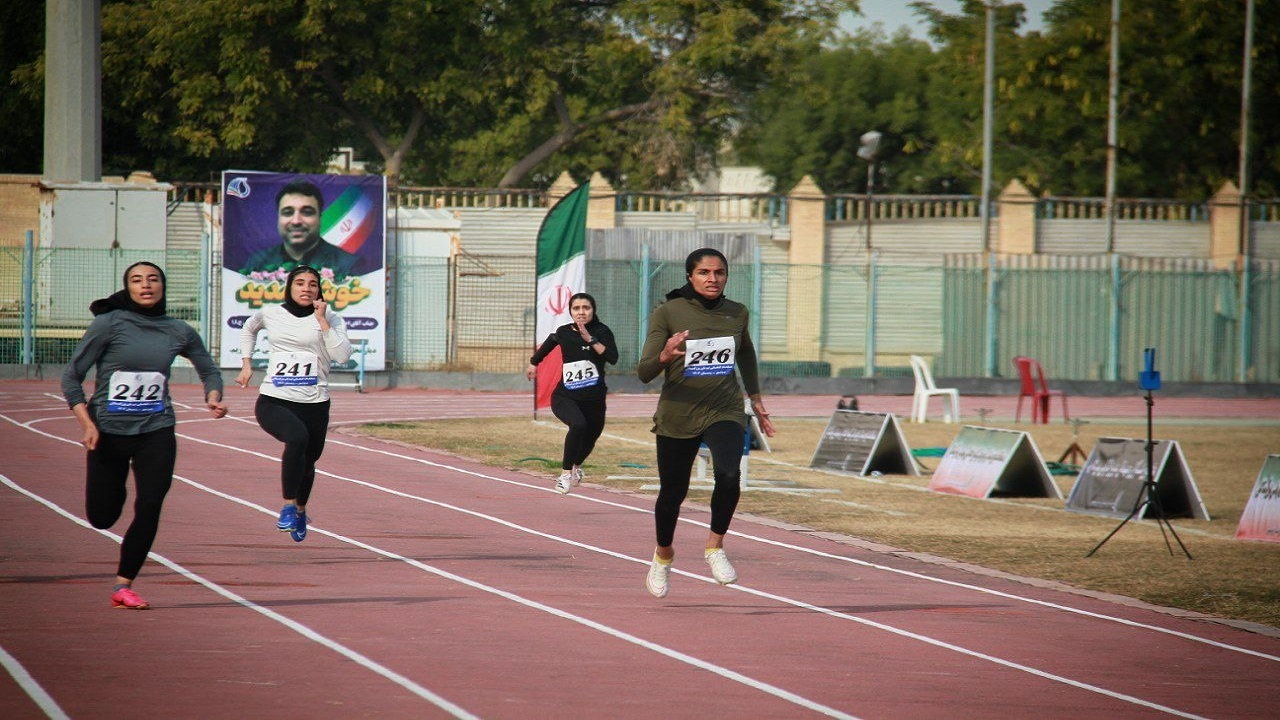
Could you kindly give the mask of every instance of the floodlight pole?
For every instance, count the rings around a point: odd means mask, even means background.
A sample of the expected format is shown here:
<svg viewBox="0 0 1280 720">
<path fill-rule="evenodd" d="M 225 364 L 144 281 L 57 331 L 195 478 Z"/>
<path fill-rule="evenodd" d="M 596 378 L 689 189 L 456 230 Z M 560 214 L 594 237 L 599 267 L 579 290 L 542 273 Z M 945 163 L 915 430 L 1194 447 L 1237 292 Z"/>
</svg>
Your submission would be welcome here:
<svg viewBox="0 0 1280 720">
<path fill-rule="evenodd" d="M 1239 160 L 1238 164 L 1239 180 L 1240 247 L 1239 304 L 1239 358 L 1237 374 L 1237 382 L 1247 382 L 1250 365 L 1250 352 L 1251 340 L 1250 285 L 1252 281 L 1251 264 L 1252 245 L 1250 235 L 1251 225 L 1250 218 L 1248 161 L 1251 102 L 1253 39 L 1254 34 L 1255 0 L 1248 0 L 1246 6 L 1245 31 L 1242 78 Z"/>
<path fill-rule="evenodd" d="M 990 237 L 990 217 L 992 170 L 994 106 L 995 26 L 995 8 L 998 3 L 991 1 L 986 3 L 985 53 L 983 103 L 983 162 L 982 166 L 980 212 L 982 249 L 988 256 L 986 286 L 987 293 L 986 322 L 987 334 L 985 372 L 986 377 L 995 377 L 997 364 L 996 351 L 995 272 Z"/>
<path fill-rule="evenodd" d="M 866 234 L 865 241 L 867 296 L 866 295 L 865 350 L 864 377 L 873 377 L 875 372 L 876 338 L 875 329 L 875 279 L 874 250 L 872 245 L 873 201 L 873 189 L 875 178 L 875 159 L 873 154 L 868 160 L 868 168 L 866 202 Z"/>
<path fill-rule="evenodd" d="M 988 252 L 992 250 L 990 239 L 990 198 L 991 194 L 994 106 L 995 14 L 996 2 L 986 2 L 985 52 L 983 102 L 982 178 L 980 215 L 982 226 L 982 246 L 984 251 Z"/>
<path fill-rule="evenodd" d="M 874 253 L 872 242 L 872 229 L 874 205 L 873 198 L 877 154 L 882 135 L 879 131 L 872 130 L 863 134 L 860 138 L 861 145 L 856 154 L 868 163 L 865 208 L 866 231 L 865 236 L 866 275 L 867 291 L 866 297 L 864 377 L 871 378 L 875 372 L 875 276 Z"/>
<path fill-rule="evenodd" d="M 1119 76 L 1120 0 L 1111 0 L 1109 75 L 1105 194 L 1106 234 L 1106 251 L 1110 256 L 1115 254 L 1116 194 L 1116 173 L 1118 94 Z M 1111 302 L 1109 343 L 1113 346 L 1109 348 L 1106 376 L 1108 380 L 1117 380 L 1119 373 L 1118 365 L 1119 311 L 1119 295 L 1114 295 Z"/>
</svg>

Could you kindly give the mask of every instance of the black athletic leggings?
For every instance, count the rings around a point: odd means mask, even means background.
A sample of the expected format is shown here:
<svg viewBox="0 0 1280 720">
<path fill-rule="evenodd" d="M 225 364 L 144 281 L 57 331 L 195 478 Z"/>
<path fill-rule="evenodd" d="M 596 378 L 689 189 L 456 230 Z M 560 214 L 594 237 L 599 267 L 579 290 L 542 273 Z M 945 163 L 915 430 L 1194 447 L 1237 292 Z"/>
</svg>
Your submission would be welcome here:
<svg viewBox="0 0 1280 720">
<path fill-rule="evenodd" d="M 100 432 L 97 447 L 87 452 L 86 515 L 92 526 L 101 530 L 113 526 L 122 513 L 127 496 L 127 480 L 131 462 L 134 472 L 136 494 L 133 519 L 123 537 L 117 574 L 130 580 L 136 578 L 154 542 L 164 499 L 171 485 L 176 456 L 176 443 L 174 426 L 136 435 L 119 435 Z"/>
<path fill-rule="evenodd" d="M 714 487 L 711 500 L 711 531 L 720 535 L 726 534 L 740 497 L 740 462 L 744 448 L 744 427 L 732 421 L 720 421 L 709 426 L 700 437 L 676 438 L 658 435 L 656 439 L 660 488 L 655 507 L 655 517 L 657 546 L 668 547 L 672 545 L 681 505 L 688 492 L 691 471 L 700 445 L 705 443 L 710 450 L 714 469 Z"/>
<path fill-rule="evenodd" d="M 575 400 L 554 392 L 551 398 L 551 408 L 554 415 L 568 426 L 562 457 L 562 469 L 567 470 L 575 466 L 580 466 L 591 453 L 604 428 L 606 409 L 606 402 L 603 397 L 598 399 Z"/>
<path fill-rule="evenodd" d="M 260 394 L 255 407 L 255 416 L 261 427 L 273 437 L 285 444 L 282 460 L 281 477 L 283 498 L 305 507 L 315 480 L 315 464 L 323 452 L 329 419 L 330 404 L 328 400 L 318 403 L 298 403 Z"/>
</svg>

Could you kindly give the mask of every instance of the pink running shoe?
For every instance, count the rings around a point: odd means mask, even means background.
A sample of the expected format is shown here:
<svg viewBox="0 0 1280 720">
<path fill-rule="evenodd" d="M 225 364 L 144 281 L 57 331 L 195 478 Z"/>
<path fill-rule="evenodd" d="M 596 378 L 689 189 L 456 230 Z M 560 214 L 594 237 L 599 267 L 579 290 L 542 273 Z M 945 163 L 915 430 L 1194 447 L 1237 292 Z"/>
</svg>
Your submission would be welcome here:
<svg viewBox="0 0 1280 720">
<path fill-rule="evenodd" d="M 145 610 L 150 608 L 149 603 L 143 599 L 128 587 L 124 587 L 114 593 L 111 598 L 113 607 L 119 608 Z"/>
</svg>

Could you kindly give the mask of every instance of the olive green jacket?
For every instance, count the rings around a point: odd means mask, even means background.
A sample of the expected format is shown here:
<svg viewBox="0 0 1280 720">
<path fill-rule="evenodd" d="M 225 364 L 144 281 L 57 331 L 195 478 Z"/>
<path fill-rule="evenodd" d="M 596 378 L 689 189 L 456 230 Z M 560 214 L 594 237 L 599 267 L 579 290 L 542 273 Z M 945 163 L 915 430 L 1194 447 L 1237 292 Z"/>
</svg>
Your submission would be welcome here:
<svg viewBox="0 0 1280 720">
<path fill-rule="evenodd" d="M 743 396 L 743 385 L 749 395 L 759 394 L 759 386 L 756 353 L 748 331 L 749 311 L 744 305 L 724 298 L 714 308 L 706 309 L 698 300 L 677 296 L 656 308 L 649 319 L 647 336 L 637 368 L 638 379 L 646 383 L 664 373 L 664 380 L 658 405 L 654 415 L 653 433 L 674 438 L 698 437 L 713 423 L 726 420 L 738 423 L 745 429 L 747 421 Z M 676 333 L 689 330 L 688 340 L 722 337 L 732 337 L 734 342 L 736 371 L 724 375 L 692 376 L 686 374 L 686 364 L 697 362 L 688 355 L 678 356 L 664 368 L 659 361 L 659 355 L 667 340 Z"/>
</svg>

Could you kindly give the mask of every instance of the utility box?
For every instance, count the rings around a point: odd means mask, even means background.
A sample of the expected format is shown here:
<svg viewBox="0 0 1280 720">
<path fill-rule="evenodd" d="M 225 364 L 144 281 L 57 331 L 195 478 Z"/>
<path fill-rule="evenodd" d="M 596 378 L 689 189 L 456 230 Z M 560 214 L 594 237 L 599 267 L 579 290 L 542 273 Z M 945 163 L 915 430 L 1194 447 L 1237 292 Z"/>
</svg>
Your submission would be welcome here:
<svg viewBox="0 0 1280 720">
<path fill-rule="evenodd" d="M 132 263 L 143 259 L 166 267 L 167 201 L 170 184 L 156 182 L 148 176 L 136 176 L 143 180 L 91 182 L 40 182 L 40 232 L 38 252 L 53 252 L 58 254 L 58 266 L 78 268 L 78 272 L 51 273 L 52 263 L 38 263 L 36 283 L 43 288 L 36 310 L 42 321 L 55 325 L 67 324 L 69 333 L 82 331 L 84 323 L 90 316 L 87 307 L 92 300 L 109 295 L 122 287 L 122 273 Z"/>
<path fill-rule="evenodd" d="M 173 187 L 166 183 L 145 180 L 137 181 L 64 183 L 60 182 L 41 182 L 40 243 L 42 247 L 54 248 L 111 249 L 164 251 L 166 244 L 168 191 Z"/>
</svg>

